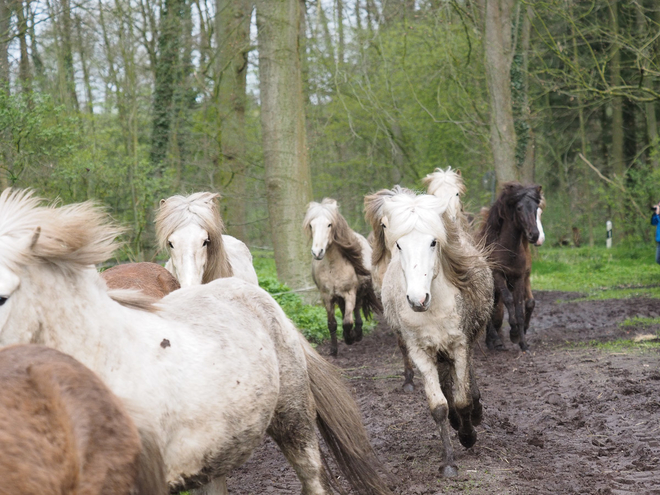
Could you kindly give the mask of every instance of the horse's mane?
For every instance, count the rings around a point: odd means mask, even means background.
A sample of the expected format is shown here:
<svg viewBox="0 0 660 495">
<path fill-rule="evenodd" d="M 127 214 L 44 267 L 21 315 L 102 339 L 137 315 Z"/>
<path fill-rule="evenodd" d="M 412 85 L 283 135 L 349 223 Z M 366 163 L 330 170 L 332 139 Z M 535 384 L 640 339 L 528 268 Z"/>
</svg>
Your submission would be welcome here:
<svg viewBox="0 0 660 495">
<path fill-rule="evenodd" d="M 415 198 L 416 193 L 412 190 L 396 185 L 391 189 L 383 189 L 364 198 L 364 207 L 365 217 L 371 226 L 373 234 L 372 247 L 372 271 L 381 264 L 389 263 L 390 257 L 390 249 L 387 245 L 385 237 L 385 232 L 386 228 L 382 221 L 384 216 L 384 204 L 387 199 L 399 194 L 405 194 Z"/>
<path fill-rule="evenodd" d="M 487 216 L 481 228 L 479 237 L 485 240 L 487 245 L 493 243 L 499 235 L 505 219 L 507 218 L 512 207 L 520 201 L 526 196 L 530 197 L 534 201 L 543 209 L 545 206 L 545 200 L 541 191 L 541 186 L 534 184 L 524 186 L 518 182 L 512 181 L 503 184 L 502 189 L 498 197 L 488 212 Z"/>
<path fill-rule="evenodd" d="M 465 194 L 466 190 L 462 176 L 459 170 L 453 170 L 450 165 L 445 171 L 440 168 L 436 168 L 433 173 L 427 174 L 425 178 L 422 179 L 422 182 L 427 189 L 427 193 L 434 196 L 440 188 L 446 184 L 457 187 L 460 195 Z"/>
<path fill-rule="evenodd" d="M 156 218 L 156 233 L 161 249 L 166 249 L 169 236 L 177 230 L 191 223 L 196 224 L 208 232 L 210 242 L 207 246 L 207 262 L 201 283 L 207 283 L 218 278 L 224 278 L 233 276 L 233 270 L 227 255 L 222 237 L 224 230 L 224 225 L 219 212 L 217 201 L 220 195 L 216 193 L 199 192 L 186 196 L 176 195 L 161 201 Z"/>
<path fill-rule="evenodd" d="M 358 276 L 366 276 L 370 275 L 370 271 L 364 266 L 362 247 L 358 238 L 340 213 L 336 200 L 329 198 L 324 198 L 320 203 L 314 202 L 310 202 L 303 222 L 303 228 L 310 239 L 312 237 L 311 224 L 312 220 L 323 214 L 329 217 L 332 224 L 331 235 L 332 242 L 336 245 L 342 255 L 353 267 Z"/>
<path fill-rule="evenodd" d="M 486 259 L 487 255 L 481 244 L 477 245 L 467 245 L 461 241 L 462 230 L 459 224 L 451 220 L 446 212 L 446 205 L 436 197 L 431 195 L 411 195 L 409 191 L 385 197 L 382 208 L 387 226 L 384 233 L 390 251 L 398 239 L 414 230 L 425 232 L 433 236 L 438 242 L 440 246 L 438 252 L 444 275 L 448 281 L 468 297 L 472 297 L 475 287 L 473 282 L 475 271 L 489 268 Z"/>
<path fill-rule="evenodd" d="M 29 264 L 42 263 L 54 266 L 66 273 L 81 272 L 110 258 L 118 245 L 116 238 L 123 232 L 122 228 L 115 224 L 107 213 L 92 201 L 57 207 L 56 203 L 46 205 L 44 200 L 34 195 L 33 191 L 7 188 L 0 194 L 0 258 L 7 264 L 15 268 Z M 140 292 L 123 290 L 121 294 L 108 291 L 109 296 L 122 305 L 148 311 L 155 311 L 152 298 L 148 300 Z M 99 276 L 99 283 L 104 285 Z"/>
</svg>

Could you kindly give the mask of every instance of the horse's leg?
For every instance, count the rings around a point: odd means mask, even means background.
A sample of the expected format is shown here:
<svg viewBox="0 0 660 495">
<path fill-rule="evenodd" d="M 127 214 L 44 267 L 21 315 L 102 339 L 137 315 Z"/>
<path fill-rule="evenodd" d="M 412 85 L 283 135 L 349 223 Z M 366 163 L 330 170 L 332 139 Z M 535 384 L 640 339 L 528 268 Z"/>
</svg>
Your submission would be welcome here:
<svg viewBox="0 0 660 495">
<path fill-rule="evenodd" d="M 354 328 L 354 332 L 355 342 L 361 342 L 363 335 L 363 322 L 362 317 L 360 312 L 361 310 L 361 301 L 356 299 L 356 303 L 354 311 L 353 310 L 355 324 Z"/>
<path fill-rule="evenodd" d="M 531 288 L 530 273 L 526 273 L 525 280 L 525 314 L 524 333 L 526 334 L 529 327 L 532 313 L 535 307 L 535 302 Z"/>
<path fill-rule="evenodd" d="M 354 324 L 353 317 L 353 313 L 356 303 L 356 297 L 357 293 L 356 289 L 353 289 L 344 294 L 344 308 L 342 312 L 343 318 L 342 324 L 344 337 L 344 340 L 347 345 L 351 345 L 357 341 L 353 333 L 353 328 Z"/>
<path fill-rule="evenodd" d="M 188 492 L 192 495 L 228 495 L 228 491 L 226 483 L 226 478 L 223 476 L 213 480 L 209 483 L 200 488 L 191 490 Z"/>
<path fill-rule="evenodd" d="M 494 303 L 491 317 L 487 324 L 486 337 L 486 344 L 488 349 L 495 350 L 493 349 L 504 350 L 504 345 L 500 336 L 504 313 L 504 306 L 499 291 L 495 291 L 494 298 Z"/>
<path fill-rule="evenodd" d="M 483 410 L 482 405 L 480 400 L 481 396 L 476 379 L 474 375 L 474 370 L 470 360 L 470 392 L 472 400 L 472 412 L 471 417 L 473 426 L 477 426 L 481 424 Z"/>
<path fill-rule="evenodd" d="M 437 364 L 435 356 L 431 357 L 419 348 L 409 348 L 408 350 L 413 361 L 421 373 L 424 384 L 425 391 L 431 414 L 439 429 L 443 449 L 442 458 L 443 476 L 448 477 L 455 477 L 458 473 L 451 441 L 448 420 L 448 402 L 442 391 L 440 384 Z"/>
<path fill-rule="evenodd" d="M 338 348 L 336 332 L 337 330 L 337 324 L 334 309 L 334 305 L 333 300 L 331 295 L 326 293 L 322 293 L 321 295 L 323 302 L 325 308 L 327 313 L 327 320 L 328 328 L 330 335 L 331 342 L 331 346 L 330 355 L 337 357 Z"/>
<path fill-rule="evenodd" d="M 524 329 L 525 323 L 525 306 L 524 304 L 525 288 L 524 278 L 518 280 L 514 287 L 513 294 L 515 318 L 519 332 L 519 345 L 522 351 L 527 351 L 529 347 L 526 342 Z"/>
<path fill-rule="evenodd" d="M 516 307 L 513 294 L 509 289 L 507 282 L 503 276 L 497 272 L 494 276 L 494 281 L 495 291 L 499 292 L 509 315 L 510 333 L 510 341 L 517 344 L 520 340 L 521 328 L 518 322 L 522 323 L 523 320 L 518 320 L 517 316 Z"/>
<path fill-rule="evenodd" d="M 459 348 L 455 350 L 452 370 L 456 388 L 455 406 L 460 420 L 460 427 L 458 431 L 459 440 L 464 447 L 469 448 L 473 446 L 477 439 L 477 434 L 472 423 L 473 406 L 472 389 L 473 379 L 469 351 L 467 347 Z"/>
<path fill-rule="evenodd" d="M 406 392 L 414 392 L 414 385 L 413 380 L 414 376 L 414 372 L 410 358 L 408 354 L 408 350 L 404 341 L 399 331 L 396 330 L 398 346 L 401 352 L 403 358 L 404 368 L 404 379 L 403 390 Z"/>
<path fill-rule="evenodd" d="M 458 430 L 461 424 L 460 418 L 457 413 L 454 401 L 452 372 L 450 363 L 443 361 L 438 361 L 438 373 L 442 391 L 448 403 L 448 419 L 453 429 Z"/>
</svg>

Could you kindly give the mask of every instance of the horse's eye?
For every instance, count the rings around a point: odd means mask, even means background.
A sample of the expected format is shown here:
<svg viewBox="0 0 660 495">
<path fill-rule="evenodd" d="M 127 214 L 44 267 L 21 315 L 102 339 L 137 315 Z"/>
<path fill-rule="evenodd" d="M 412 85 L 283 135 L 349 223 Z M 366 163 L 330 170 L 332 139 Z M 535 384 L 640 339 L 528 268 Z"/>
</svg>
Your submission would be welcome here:
<svg viewBox="0 0 660 495">
<path fill-rule="evenodd" d="M 174 248 L 172 242 L 170 241 L 168 241 L 168 244 L 171 249 L 172 249 Z"/>
<path fill-rule="evenodd" d="M 9 298 L 4 297 L 0 297 L 0 306 L 3 306 L 8 299 Z"/>
<path fill-rule="evenodd" d="M 331 228 L 332 226 L 332 224 L 328 224 L 328 228 Z"/>
<path fill-rule="evenodd" d="M 456 194 L 457 198 L 459 195 L 458 191 Z"/>
<path fill-rule="evenodd" d="M 206 246 L 211 242 L 209 238 L 208 238 L 203 242 L 203 246 Z"/>
<path fill-rule="evenodd" d="M 397 241 L 396 246 L 400 251 L 401 249 L 401 248 L 398 243 Z"/>
<path fill-rule="evenodd" d="M 437 245 L 437 241 L 434 239 L 431 243 L 431 247 L 435 247 Z"/>
</svg>

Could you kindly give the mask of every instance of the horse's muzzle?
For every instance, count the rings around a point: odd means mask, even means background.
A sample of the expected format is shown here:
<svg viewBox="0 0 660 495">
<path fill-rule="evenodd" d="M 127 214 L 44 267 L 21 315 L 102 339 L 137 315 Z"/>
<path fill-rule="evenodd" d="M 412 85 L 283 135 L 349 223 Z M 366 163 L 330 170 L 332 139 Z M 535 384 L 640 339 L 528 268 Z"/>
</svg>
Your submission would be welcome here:
<svg viewBox="0 0 660 495">
<path fill-rule="evenodd" d="M 418 312 L 424 312 L 428 310 L 430 305 L 430 301 L 431 299 L 430 294 L 427 293 L 425 299 L 423 303 L 412 301 L 409 296 L 406 296 L 408 303 L 413 311 Z"/>
<path fill-rule="evenodd" d="M 323 259 L 325 254 L 325 250 L 323 249 L 322 248 L 318 254 L 316 254 L 312 249 L 312 255 L 315 260 L 319 260 L 319 261 Z"/>
</svg>

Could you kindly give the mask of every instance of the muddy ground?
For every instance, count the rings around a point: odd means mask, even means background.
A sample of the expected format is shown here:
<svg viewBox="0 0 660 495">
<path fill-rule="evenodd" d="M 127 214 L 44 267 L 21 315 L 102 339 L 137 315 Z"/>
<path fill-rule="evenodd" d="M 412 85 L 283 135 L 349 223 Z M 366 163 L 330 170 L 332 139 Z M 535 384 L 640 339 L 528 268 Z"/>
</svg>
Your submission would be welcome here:
<svg viewBox="0 0 660 495">
<path fill-rule="evenodd" d="M 335 364 L 342 368 L 356 396 L 377 453 L 396 478 L 395 494 L 467 493 L 472 494 L 660 494 L 660 354 L 659 350 L 615 352 L 600 350 L 580 343 L 631 337 L 639 333 L 649 333 L 649 328 L 620 327 L 622 320 L 637 316 L 660 317 L 660 300 L 645 299 L 571 302 L 575 294 L 545 292 L 536 294 L 537 304 L 529 336 L 530 352 L 522 353 L 509 342 L 507 351 L 495 352 L 475 348 L 475 363 L 484 406 L 483 422 L 477 429 L 479 437 L 476 445 L 466 451 L 453 435 L 460 475 L 448 481 L 439 475 L 440 443 L 436 428 L 428 410 L 420 381 L 416 378 L 416 391 L 408 395 L 401 390 L 402 363 L 393 333 L 383 323 L 360 343 L 350 347 L 341 344 Z M 267 439 L 244 466 L 234 472 L 228 482 L 231 494 L 300 494 L 300 483 L 273 442 Z M 327 356 L 328 348 L 321 346 L 319 351 Z"/>
</svg>

